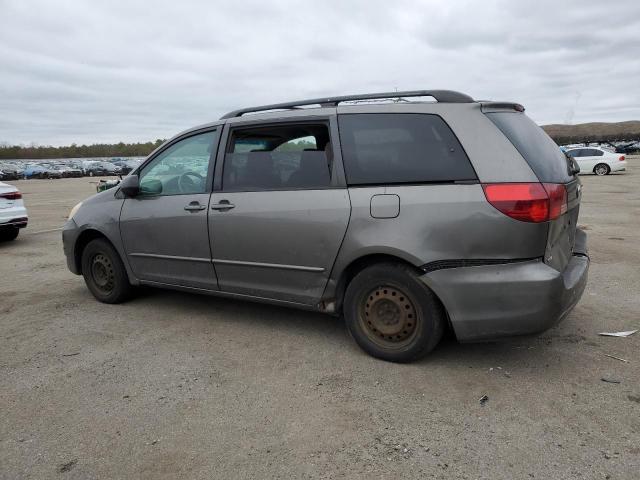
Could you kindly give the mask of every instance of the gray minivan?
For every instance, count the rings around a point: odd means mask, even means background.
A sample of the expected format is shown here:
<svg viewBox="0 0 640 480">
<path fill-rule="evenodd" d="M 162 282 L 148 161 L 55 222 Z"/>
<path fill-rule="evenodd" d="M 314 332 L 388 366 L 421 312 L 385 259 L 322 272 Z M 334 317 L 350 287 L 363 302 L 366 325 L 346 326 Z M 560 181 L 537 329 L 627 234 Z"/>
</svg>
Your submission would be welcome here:
<svg viewBox="0 0 640 480">
<path fill-rule="evenodd" d="M 582 190 L 574 167 L 546 134 L 525 115 L 521 104 L 478 101 L 456 91 L 435 90 L 372 94 L 307 100 L 238 110 L 223 116 L 220 120 L 182 132 L 159 147 L 116 188 L 95 195 L 73 208 L 62 234 L 69 270 L 82 276 L 95 298 L 106 303 L 124 302 L 138 284 L 273 303 L 342 315 L 354 339 L 367 353 L 386 360 L 403 362 L 415 360 L 433 349 L 449 327 L 460 342 L 469 342 L 541 332 L 555 324 L 575 306 L 585 288 L 589 263 L 585 233 L 576 227 Z"/>
</svg>

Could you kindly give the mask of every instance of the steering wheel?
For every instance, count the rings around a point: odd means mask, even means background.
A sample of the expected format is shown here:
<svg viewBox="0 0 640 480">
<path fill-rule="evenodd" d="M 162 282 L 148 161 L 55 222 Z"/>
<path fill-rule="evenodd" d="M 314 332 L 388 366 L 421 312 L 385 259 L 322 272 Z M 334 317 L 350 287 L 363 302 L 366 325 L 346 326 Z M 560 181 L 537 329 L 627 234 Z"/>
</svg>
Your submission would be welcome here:
<svg viewBox="0 0 640 480">
<path fill-rule="evenodd" d="M 201 187 L 205 180 L 201 175 L 193 171 L 189 171 L 182 174 L 178 177 L 178 187 L 181 193 L 191 193 L 199 191 Z M 199 180 L 199 184 L 190 177 L 194 177 Z"/>
</svg>

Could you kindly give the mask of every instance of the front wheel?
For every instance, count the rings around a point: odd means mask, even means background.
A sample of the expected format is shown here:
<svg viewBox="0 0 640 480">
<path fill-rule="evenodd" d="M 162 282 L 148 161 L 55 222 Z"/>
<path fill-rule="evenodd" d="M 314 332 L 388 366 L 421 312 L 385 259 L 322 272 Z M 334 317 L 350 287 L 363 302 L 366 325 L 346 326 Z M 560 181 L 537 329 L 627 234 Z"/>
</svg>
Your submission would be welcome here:
<svg viewBox="0 0 640 480">
<path fill-rule="evenodd" d="M 126 271 L 120 256 L 110 243 L 104 239 L 95 239 L 88 243 L 82 253 L 82 273 L 88 288 L 97 300 L 104 303 L 114 304 L 123 302 L 129 298 L 133 288 L 129 283 Z"/>
<path fill-rule="evenodd" d="M 344 310 L 346 324 L 350 332 L 360 347 L 374 357 L 393 362 L 408 362 L 419 359 L 434 349 L 442 337 L 445 324 L 445 313 L 442 306 L 431 290 L 418 279 L 416 274 L 410 267 L 392 263 L 384 263 L 368 267 L 357 274 L 349 284 L 345 295 Z"/>
<path fill-rule="evenodd" d="M 610 168 L 607 164 L 601 163 L 597 164 L 594 168 L 594 173 L 599 176 L 601 176 L 606 175 L 610 173 Z"/>
</svg>

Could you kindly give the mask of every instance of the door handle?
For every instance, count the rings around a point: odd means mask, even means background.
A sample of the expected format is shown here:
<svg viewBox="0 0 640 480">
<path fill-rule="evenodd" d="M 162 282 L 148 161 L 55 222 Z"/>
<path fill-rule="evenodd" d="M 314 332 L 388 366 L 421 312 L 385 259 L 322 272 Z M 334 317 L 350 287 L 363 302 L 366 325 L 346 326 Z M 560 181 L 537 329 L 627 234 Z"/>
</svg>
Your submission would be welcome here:
<svg viewBox="0 0 640 480">
<path fill-rule="evenodd" d="M 206 207 L 195 200 L 194 202 L 190 202 L 187 206 L 184 207 L 184 210 L 191 212 L 200 211 L 205 209 Z"/>
<path fill-rule="evenodd" d="M 222 200 L 218 203 L 214 204 L 211 205 L 211 209 L 216 210 L 224 211 L 229 210 L 235 208 L 235 205 L 231 203 L 227 200 Z"/>
</svg>

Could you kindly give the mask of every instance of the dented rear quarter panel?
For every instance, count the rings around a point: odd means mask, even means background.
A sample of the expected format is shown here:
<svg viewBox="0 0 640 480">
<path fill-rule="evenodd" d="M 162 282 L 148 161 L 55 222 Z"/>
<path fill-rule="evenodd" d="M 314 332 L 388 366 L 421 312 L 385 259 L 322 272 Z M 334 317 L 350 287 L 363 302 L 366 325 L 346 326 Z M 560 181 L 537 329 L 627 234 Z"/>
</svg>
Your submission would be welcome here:
<svg viewBox="0 0 640 480">
<path fill-rule="evenodd" d="M 436 185 L 407 185 L 379 187 L 349 187 L 352 211 L 348 229 L 333 270 L 330 286 L 335 285 L 341 274 L 351 262 L 370 254 L 386 254 L 400 258 L 418 267 L 433 261 L 460 259 L 511 259 L 536 258 L 544 255 L 548 230 L 548 225 L 521 222 L 510 218 L 499 212 L 486 201 L 481 185 L 440 184 Z M 400 199 L 400 214 L 394 218 L 372 218 L 370 211 L 371 197 L 380 194 L 396 194 Z"/>
<path fill-rule="evenodd" d="M 418 267 L 434 261 L 466 259 L 518 259 L 541 258 L 545 252 L 549 227 L 547 223 L 533 224 L 512 219 L 499 212 L 487 202 L 481 184 L 497 182 L 538 182 L 537 177 L 515 147 L 483 113 L 479 103 L 461 104 L 416 103 L 406 104 L 339 106 L 337 114 L 360 113 L 417 113 L 439 115 L 451 128 L 465 151 L 477 175 L 477 183 L 457 184 L 453 183 L 349 187 L 351 206 L 351 217 L 345 238 L 335 263 L 324 298 L 332 297 L 342 274 L 353 261 L 370 254 L 388 254 L 402 259 Z M 371 198 L 380 194 L 397 195 L 400 199 L 399 215 L 393 218 L 373 218 L 371 214 Z"/>
</svg>

